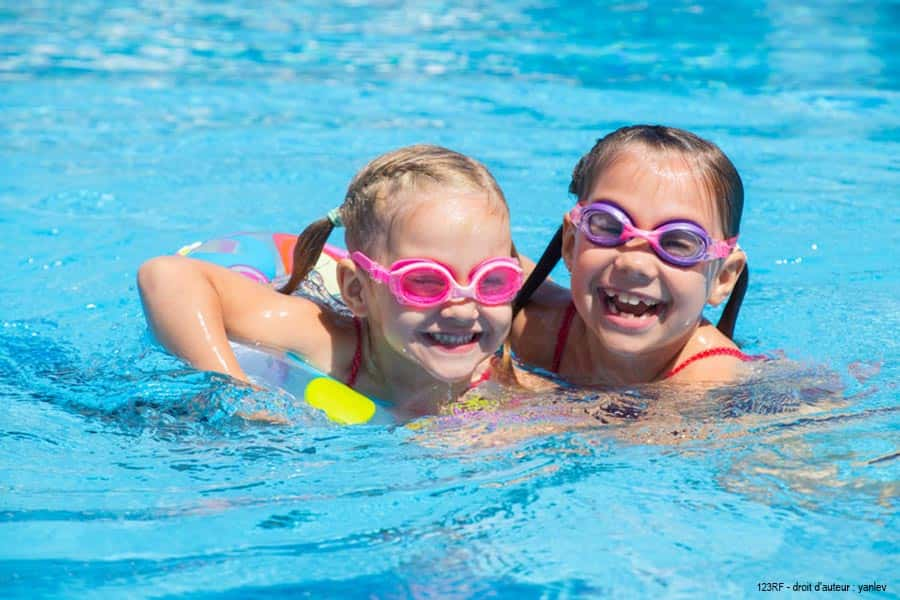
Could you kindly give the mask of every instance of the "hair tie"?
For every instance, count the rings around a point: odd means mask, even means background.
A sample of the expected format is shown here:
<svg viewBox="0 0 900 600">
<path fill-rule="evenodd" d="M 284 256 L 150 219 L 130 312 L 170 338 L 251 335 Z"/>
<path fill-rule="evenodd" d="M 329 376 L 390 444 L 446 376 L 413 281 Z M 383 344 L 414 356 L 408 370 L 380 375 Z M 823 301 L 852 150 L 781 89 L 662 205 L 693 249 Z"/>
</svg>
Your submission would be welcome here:
<svg viewBox="0 0 900 600">
<path fill-rule="evenodd" d="M 327 218 L 331 223 L 335 227 L 342 227 L 343 223 L 341 217 L 341 207 L 335 207 L 326 214 Z"/>
</svg>

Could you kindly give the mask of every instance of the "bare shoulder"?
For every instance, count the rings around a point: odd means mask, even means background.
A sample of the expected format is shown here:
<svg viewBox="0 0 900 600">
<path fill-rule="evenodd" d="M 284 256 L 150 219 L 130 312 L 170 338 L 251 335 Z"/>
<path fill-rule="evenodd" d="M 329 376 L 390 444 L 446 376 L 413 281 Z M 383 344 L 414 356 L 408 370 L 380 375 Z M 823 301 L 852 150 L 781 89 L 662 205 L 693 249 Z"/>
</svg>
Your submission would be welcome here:
<svg viewBox="0 0 900 600">
<path fill-rule="evenodd" d="M 560 287 L 552 292 L 544 293 L 530 301 L 519 313 L 513 323 L 510 335 L 512 348 L 520 359 L 529 364 L 546 369 L 551 367 L 556 340 L 567 308 L 571 302 L 571 295 L 567 289 Z"/>
<path fill-rule="evenodd" d="M 734 381 L 739 378 L 745 369 L 744 361 L 736 354 L 740 351 L 735 343 L 708 322 L 704 322 L 695 333 L 679 354 L 675 366 L 685 364 L 670 380 L 687 383 L 700 383 L 704 382 L 719 383 Z M 723 353 L 715 353 L 708 355 L 702 355 L 704 351 L 723 348 L 735 351 L 735 354 Z"/>
<path fill-rule="evenodd" d="M 249 329 L 264 337 L 256 341 L 291 351 L 302 357 L 310 364 L 319 370 L 341 380 L 346 378 L 362 335 L 362 325 L 352 317 L 342 314 L 304 297 L 287 295 L 267 287 L 265 294 L 266 301 L 259 304 L 252 318 L 256 320 Z"/>
<path fill-rule="evenodd" d="M 319 321 L 326 334 L 320 345 L 315 348 L 307 348 L 304 355 L 310 363 L 331 376 L 342 381 L 348 378 L 352 370 L 352 365 L 356 357 L 357 351 L 362 352 L 364 322 L 359 319 L 334 312 L 330 309 L 316 305 L 319 311 Z"/>
</svg>

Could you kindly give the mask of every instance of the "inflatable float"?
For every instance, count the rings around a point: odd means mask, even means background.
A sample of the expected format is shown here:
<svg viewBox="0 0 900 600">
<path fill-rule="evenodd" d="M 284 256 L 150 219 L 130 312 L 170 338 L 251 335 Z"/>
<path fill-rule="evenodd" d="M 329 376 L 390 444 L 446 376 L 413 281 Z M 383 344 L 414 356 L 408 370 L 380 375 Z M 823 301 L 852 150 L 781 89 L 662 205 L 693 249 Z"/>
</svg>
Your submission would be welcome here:
<svg viewBox="0 0 900 600">
<path fill-rule="evenodd" d="M 253 382 L 267 387 L 280 389 L 324 412 L 330 420 L 343 424 L 358 424 L 371 422 L 377 411 L 375 402 L 342 383 L 320 372 L 293 353 L 256 345 L 251 345 L 232 341 L 232 347 L 240 365 Z M 290 276 L 293 264 L 293 252 L 296 236 L 292 234 L 242 232 L 202 242 L 195 242 L 180 249 L 177 254 L 213 263 L 228 268 L 264 285 L 274 285 Z M 345 250 L 327 244 L 320 258 L 304 285 L 313 288 L 315 299 L 339 310 L 347 310 L 340 301 L 336 276 L 336 262 L 347 254 Z"/>
</svg>

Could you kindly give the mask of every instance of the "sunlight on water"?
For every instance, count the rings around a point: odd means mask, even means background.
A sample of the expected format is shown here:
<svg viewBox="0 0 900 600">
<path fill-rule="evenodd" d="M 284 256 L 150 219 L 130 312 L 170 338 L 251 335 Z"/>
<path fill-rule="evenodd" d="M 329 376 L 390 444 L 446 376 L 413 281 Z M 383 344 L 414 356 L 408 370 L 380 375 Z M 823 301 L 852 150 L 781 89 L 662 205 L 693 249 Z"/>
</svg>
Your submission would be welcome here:
<svg viewBox="0 0 900 600">
<path fill-rule="evenodd" d="M 264 11 L 251 2 L 0 3 L 0 109 L 0 273 L 0 579 L 3 597 L 176 595 L 279 595 L 409 597 L 756 597 L 759 581 L 885 583 L 896 595 L 898 459 L 897 225 L 893 200 L 898 181 L 898 14 L 892 2 L 792 4 L 774 0 L 766 3 L 492 3 L 401 2 L 277 3 Z M 750 257 L 751 285 L 736 332 L 747 351 L 771 354 L 746 381 L 712 391 L 673 386 L 561 390 L 540 396 L 487 388 L 478 403 L 449 406 L 441 414 L 405 423 L 340 428 L 278 390 L 259 390 L 191 369 L 153 344 L 144 323 L 134 275 L 144 259 L 233 231 L 296 231 L 337 203 L 356 169 L 381 151 L 419 141 L 435 142 L 471 154 L 491 167 L 510 202 L 516 246 L 536 257 L 572 203 L 566 191 L 573 165 L 599 135 L 631 122 L 664 122 L 696 131 L 720 145 L 739 167 L 748 193 L 741 242 Z M 281 425 L 243 419 L 259 409 L 282 418 Z"/>
</svg>

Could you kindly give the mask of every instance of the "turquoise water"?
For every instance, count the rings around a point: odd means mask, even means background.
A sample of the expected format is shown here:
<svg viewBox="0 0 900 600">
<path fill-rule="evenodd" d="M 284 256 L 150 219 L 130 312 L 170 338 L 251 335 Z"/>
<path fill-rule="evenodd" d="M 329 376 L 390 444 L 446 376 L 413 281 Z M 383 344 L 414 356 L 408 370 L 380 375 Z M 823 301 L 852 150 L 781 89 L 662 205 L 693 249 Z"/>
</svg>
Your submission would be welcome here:
<svg viewBox="0 0 900 600">
<path fill-rule="evenodd" d="M 0 400 L 0 592 L 7 597 L 558 597 L 757 597 L 761 582 L 889 585 L 878 597 L 897 597 L 899 458 L 897 307 L 900 161 L 900 12 L 895 1 L 865 2 L 483 3 L 269 3 L 264 11 L 251 2 L 100 3 L 0 2 Z M 277 402 L 181 364 L 154 345 L 147 335 L 133 278 L 143 259 L 235 230 L 295 230 L 337 203 L 354 171 L 377 153 L 412 142 L 434 141 L 487 162 L 511 201 L 516 244 L 536 256 L 571 202 L 565 192 L 571 168 L 599 135 L 632 122 L 660 122 L 690 129 L 717 142 L 740 168 L 748 192 L 742 238 L 753 274 L 736 335 L 749 351 L 780 351 L 805 367 L 764 372 L 752 383 L 721 391 L 701 407 L 680 413 L 694 440 L 678 443 L 651 426 L 552 428 L 497 438 L 511 419 L 440 423 L 419 428 L 332 428 L 300 407 L 283 407 L 293 426 L 252 425 L 231 416 L 238 402 Z"/>
</svg>

